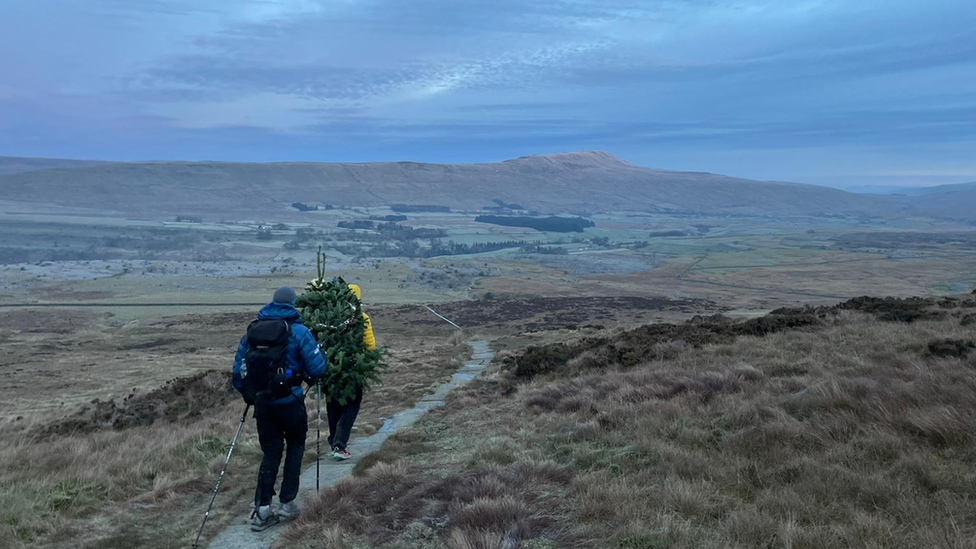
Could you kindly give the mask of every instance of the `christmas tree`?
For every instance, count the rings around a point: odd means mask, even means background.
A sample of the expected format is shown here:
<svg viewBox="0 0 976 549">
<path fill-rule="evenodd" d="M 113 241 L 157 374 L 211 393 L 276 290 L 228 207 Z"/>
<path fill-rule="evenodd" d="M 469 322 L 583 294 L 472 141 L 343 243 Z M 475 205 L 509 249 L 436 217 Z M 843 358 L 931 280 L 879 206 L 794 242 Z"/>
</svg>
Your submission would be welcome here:
<svg viewBox="0 0 976 549">
<path fill-rule="evenodd" d="M 367 350 L 363 344 L 364 324 L 360 300 L 355 296 L 341 277 L 325 281 L 325 260 L 320 248 L 317 260 L 317 278 L 310 281 L 302 294 L 296 300 L 296 306 L 302 309 L 302 321 L 315 337 L 320 347 L 327 357 L 327 372 L 319 381 L 327 402 L 337 402 L 342 405 L 355 398 L 358 387 L 367 392 L 373 383 L 380 383 L 379 371 L 387 367 L 379 350 Z"/>
</svg>

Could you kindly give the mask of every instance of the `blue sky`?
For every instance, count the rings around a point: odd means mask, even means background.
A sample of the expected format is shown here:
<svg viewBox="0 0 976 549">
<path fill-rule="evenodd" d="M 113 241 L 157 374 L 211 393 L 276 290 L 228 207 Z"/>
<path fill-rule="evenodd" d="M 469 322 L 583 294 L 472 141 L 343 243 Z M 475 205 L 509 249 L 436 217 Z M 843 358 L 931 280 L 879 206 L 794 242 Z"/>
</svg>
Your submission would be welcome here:
<svg viewBox="0 0 976 549">
<path fill-rule="evenodd" d="M 157 159 L 480 162 L 562 151 L 600 148 L 639 165 L 844 186 L 929 184 L 976 181 L 976 3 L 971 0 L 534 0 L 4 0 L 0 29 L 0 155 L 40 156 L 128 160 Z"/>
</svg>

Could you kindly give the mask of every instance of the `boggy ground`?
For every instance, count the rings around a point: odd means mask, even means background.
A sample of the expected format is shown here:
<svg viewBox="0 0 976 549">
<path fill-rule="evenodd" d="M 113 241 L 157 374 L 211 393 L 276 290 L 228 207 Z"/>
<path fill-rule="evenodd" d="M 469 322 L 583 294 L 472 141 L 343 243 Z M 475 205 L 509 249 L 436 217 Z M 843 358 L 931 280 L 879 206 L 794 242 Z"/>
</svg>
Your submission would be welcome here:
<svg viewBox="0 0 976 549">
<path fill-rule="evenodd" d="M 672 317 L 687 317 L 708 312 L 717 312 L 729 310 L 707 300 L 687 298 L 617 296 L 613 297 L 510 297 L 503 299 L 440 303 L 435 306 L 437 311 L 464 328 L 507 334 L 523 332 L 538 332 L 563 328 L 574 329 L 585 325 L 603 327 L 607 324 L 613 325 L 623 320 L 639 320 L 648 315 L 668 315 Z M 442 322 L 422 307 L 412 306 L 401 306 L 390 310 L 399 318 L 409 318 L 411 323 L 424 326 L 435 326 Z"/>
<path fill-rule="evenodd" d="M 381 451 L 359 465 L 356 476 L 327 491 L 287 533 L 281 546 L 332 549 L 365 547 L 451 549 L 598 547 L 641 549 L 782 547 L 965 548 L 976 546 L 976 357 L 973 328 L 976 299 L 969 296 L 950 300 L 857 299 L 832 307 L 782 310 L 752 322 L 704 318 L 567 344 L 546 346 L 500 357 L 491 373 L 450 398 L 448 404 L 412 428 L 391 438 Z"/>
</svg>

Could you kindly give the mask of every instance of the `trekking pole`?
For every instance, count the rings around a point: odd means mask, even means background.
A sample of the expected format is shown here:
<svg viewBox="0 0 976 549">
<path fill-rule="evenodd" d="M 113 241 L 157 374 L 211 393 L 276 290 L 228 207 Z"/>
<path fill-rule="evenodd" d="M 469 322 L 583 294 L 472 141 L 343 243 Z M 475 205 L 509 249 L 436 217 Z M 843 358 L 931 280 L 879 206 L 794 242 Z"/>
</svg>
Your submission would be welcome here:
<svg viewBox="0 0 976 549">
<path fill-rule="evenodd" d="M 316 438 L 316 491 L 319 492 L 320 466 L 320 443 L 321 421 L 321 382 L 317 384 L 317 415 Z"/>
<path fill-rule="evenodd" d="M 224 461 L 223 466 L 215 486 L 211 501 L 206 512 L 202 523 L 192 547 L 197 547 L 206 523 L 208 519 L 217 495 L 220 485 L 225 473 L 230 458 L 243 427 L 251 404 L 247 404 L 244 411 L 235 435 Z"/>
</svg>

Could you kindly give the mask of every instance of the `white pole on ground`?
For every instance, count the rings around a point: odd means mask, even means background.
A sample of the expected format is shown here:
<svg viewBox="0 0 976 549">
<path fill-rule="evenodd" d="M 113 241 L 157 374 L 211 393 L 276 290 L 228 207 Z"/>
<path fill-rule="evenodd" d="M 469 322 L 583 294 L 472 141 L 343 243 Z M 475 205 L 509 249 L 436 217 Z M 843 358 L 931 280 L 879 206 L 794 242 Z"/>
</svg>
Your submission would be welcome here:
<svg viewBox="0 0 976 549">
<path fill-rule="evenodd" d="M 455 323 L 438 313 L 429 306 L 425 306 L 425 308 L 438 317 L 451 325 L 457 329 L 462 331 L 462 328 Z"/>
</svg>

